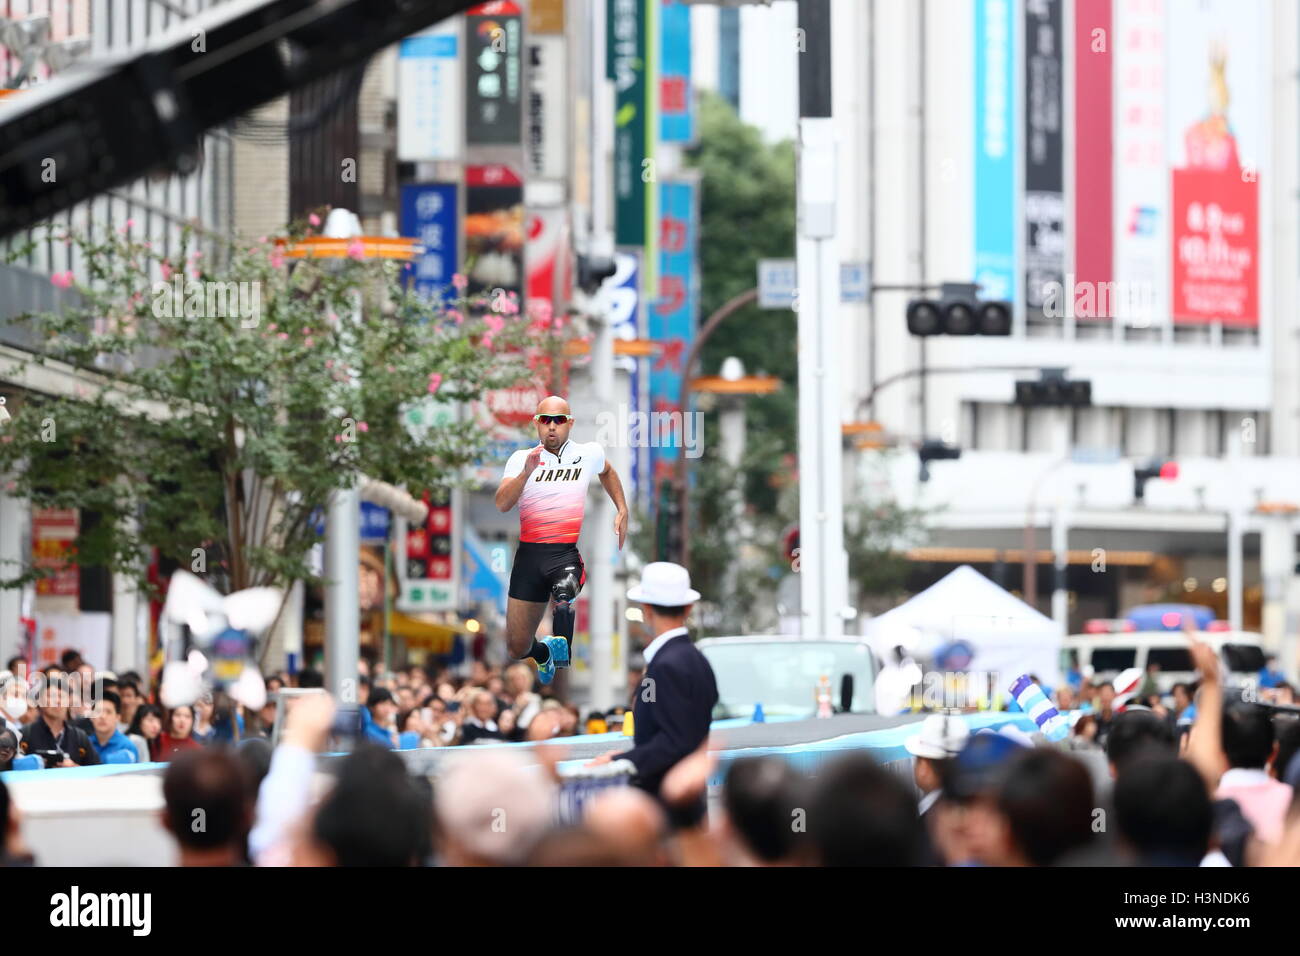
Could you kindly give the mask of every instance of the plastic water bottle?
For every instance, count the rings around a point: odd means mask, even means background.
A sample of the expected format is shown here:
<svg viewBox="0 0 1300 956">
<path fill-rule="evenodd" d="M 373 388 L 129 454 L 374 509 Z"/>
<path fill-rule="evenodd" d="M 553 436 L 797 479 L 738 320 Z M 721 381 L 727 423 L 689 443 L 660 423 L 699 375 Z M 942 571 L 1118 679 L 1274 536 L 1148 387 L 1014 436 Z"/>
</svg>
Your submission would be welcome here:
<svg viewBox="0 0 1300 956">
<path fill-rule="evenodd" d="M 754 723 L 765 723 L 765 716 L 762 703 L 758 702 L 755 707 L 751 722 Z"/>
<path fill-rule="evenodd" d="M 1055 708 L 1039 686 L 1027 675 L 1021 675 L 1010 685 L 1010 691 L 1023 711 L 1033 718 L 1040 731 L 1051 741 L 1056 742 L 1063 740 L 1068 736 L 1070 729 L 1070 721 Z"/>
<path fill-rule="evenodd" d="M 817 704 L 817 718 L 829 718 L 833 716 L 831 685 L 828 677 L 823 674 L 818 683 L 816 696 Z"/>
</svg>

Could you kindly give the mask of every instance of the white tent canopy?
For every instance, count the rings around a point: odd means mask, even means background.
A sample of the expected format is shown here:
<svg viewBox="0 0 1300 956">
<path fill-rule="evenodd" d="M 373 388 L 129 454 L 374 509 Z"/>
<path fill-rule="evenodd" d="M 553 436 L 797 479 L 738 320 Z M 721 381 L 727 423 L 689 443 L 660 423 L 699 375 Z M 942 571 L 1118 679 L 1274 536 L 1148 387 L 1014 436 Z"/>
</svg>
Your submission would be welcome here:
<svg viewBox="0 0 1300 956">
<path fill-rule="evenodd" d="M 1059 657 L 1064 628 L 965 564 L 904 603 L 866 622 L 866 635 L 874 651 L 885 661 L 890 660 L 892 647 L 901 645 L 916 657 L 928 657 L 941 646 L 960 639 L 973 649 L 970 670 L 996 672 L 1003 692 L 1020 674 L 1031 673 L 1052 688 L 1060 681 Z"/>
</svg>

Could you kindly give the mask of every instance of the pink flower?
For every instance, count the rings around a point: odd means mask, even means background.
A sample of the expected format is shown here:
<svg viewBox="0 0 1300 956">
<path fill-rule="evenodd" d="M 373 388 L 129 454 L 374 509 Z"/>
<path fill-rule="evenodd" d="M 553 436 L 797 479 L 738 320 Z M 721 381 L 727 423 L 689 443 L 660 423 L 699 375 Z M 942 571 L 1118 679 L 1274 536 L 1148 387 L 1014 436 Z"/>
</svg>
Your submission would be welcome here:
<svg viewBox="0 0 1300 956">
<path fill-rule="evenodd" d="M 334 437 L 335 442 L 341 442 L 342 440 L 342 435 L 337 433 Z"/>
<path fill-rule="evenodd" d="M 289 337 L 288 333 L 280 332 L 277 337 L 281 340 L 287 340 Z"/>
<path fill-rule="evenodd" d="M 466 276 L 460 273 L 455 273 L 452 278 L 452 285 L 458 290 L 463 290 L 467 287 L 468 281 Z"/>
<path fill-rule="evenodd" d="M 334 359 L 327 359 L 325 362 L 325 367 L 327 370 L 333 368 L 334 364 Z"/>
<path fill-rule="evenodd" d="M 263 235 L 258 238 L 257 242 L 260 244 L 265 244 L 268 240 L 267 236 Z"/>
<path fill-rule="evenodd" d="M 485 317 L 485 323 L 489 328 L 493 335 L 500 333 L 505 324 L 503 319 L 490 314 Z"/>
<path fill-rule="evenodd" d="M 304 345 L 307 347 L 312 347 L 314 343 L 314 339 L 309 336 L 304 339 Z"/>
<path fill-rule="evenodd" d="M 203 256 L 202 250 L 195 249 L 190 254 L 190 258 L 196 260 Z"/>
<path fill-rule="evenodd" d="M 394 373 L 396 368 L 392 365 L 388 365 L 385 370 L 389 373 Z"/>
<path fill-rule="evenodd" d="M 303 335 L 307 336 L 312 334 L 312 329 L 304 327 L 302 330 Z"/>
<path fill-rule="evenodd" d="M 268 331 L 275 331 L 278 327 L 277 323 L 270 323 L 267 327 Z"/>
<path fill-rule="evenodd" d="M 269 260 L 272 267 L 277 269 L 282 267 L 284 263 L 283 255 L 277 250 L 270 255 Z"/>
<path fill-rule="evenodd" d="M 534 299 L 530 305 L 530 313 L 535 320 L 544 323 L 548 323 L 553 316 L 553 306 L 549 299 Z"/>
<path fill-rule="evenodd" d="M 436 394 L 440 386 L 442 379 L 441 374 L 435 372 L 429 374 L 428 395 Z"/>
<path fill-rule="evenodd" d="M 362 260 L 365 255 L 365 247 L 363 242 L 359 239 L 353 239 L 349 244 L 347 248 L 347 255 L 354 260 Z"/>
<path fill-rule="evenodd" d="M 357 427 L 358 431 L 363 432 L 368 432 L 368 423 L 363 421 L 357 423 Z"/>
<path fill-rule="evenodd" d="M 493 338 L 491 334 L 483 336 L 481 345 L 486 348 L 491 348 L 493 343 Z"/>
<path fill-rule="evenodd" d="M 73 272 L 69 270 L 65 272 L 52 274 L 50 282 L 55 286 L 61 288 L 69 288 L 73 285 L 74 277 Z"/>
<path fill-rule="evenodd" d="M 163 281 L 170 281 L 173 274 L 173 268 L 167 261 L 160 264 L 160 269 Z"/>
<path fill-rule="evenodd" d="M 321 222 L 320 218 L 317 214 L 313 213 L 309 215 L 308 220 L 311 225 L 316 227 L 320 226 Z"/>
<path fill-rule="evenodd" d="M 464 320 L 463 314 L 457 310 L 450 310 L 448 314 L 458 325 L 462 324 Z"/>
</svg>

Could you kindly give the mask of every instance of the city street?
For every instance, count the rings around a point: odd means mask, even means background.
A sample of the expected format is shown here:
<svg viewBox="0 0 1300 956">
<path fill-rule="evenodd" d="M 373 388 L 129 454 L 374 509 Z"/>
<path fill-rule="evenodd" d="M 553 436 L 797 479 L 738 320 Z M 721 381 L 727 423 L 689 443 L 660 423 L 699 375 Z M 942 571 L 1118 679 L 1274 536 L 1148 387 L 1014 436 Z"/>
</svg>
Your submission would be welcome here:
<svg viewBox="0 0 1300 956">
<path fill-rule="evenodd" d="M 33 866 L 36 923 L 171 937 L 178 886 L 148 875 L 116 885 L 89 876 L 119 867 L 784 867 L 998 868 L 998 880 L 959 889 L 963 899 L 1030 903 L 1034 928 L 1241 930 L 1274 924 L 1283 883 L 1245 871 L 1300 864 L 1300 312 L 1300 5 L 1272 0 L 0 0 L 0 865 Z M 1091 867 L 1186 868 L 1164 883 L 1095 880 Z M 904 911 L 922 918 L 933 887 L 903 883 Z M 1017 867 L 1057 867 L 1062 883 L 1018 883 Z M 1048 893 L 1084 904 L 1069 924 L 1046 907 Z"/>
</svg>

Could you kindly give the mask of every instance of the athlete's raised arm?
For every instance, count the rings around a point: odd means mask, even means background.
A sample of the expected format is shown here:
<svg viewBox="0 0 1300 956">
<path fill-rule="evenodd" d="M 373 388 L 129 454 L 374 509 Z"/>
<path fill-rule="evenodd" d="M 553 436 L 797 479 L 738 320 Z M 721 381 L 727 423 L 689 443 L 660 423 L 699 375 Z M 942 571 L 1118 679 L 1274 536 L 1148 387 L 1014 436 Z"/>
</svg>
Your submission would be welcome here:
<svg viewBox="0 0 1300 956">
<path fill-rule="evenodd" d="M 526 483 L 533 472 L 540 465 L 540 458 L 543 448 L 540 444 L 531 449 L 523 460 L 521 470 L 513 472 L 514 458 L 507 464 L 506 473 L 499 485 L 495 498 L 496 507 L 503 513 L 508 512 L 517 504 Z"/>
<path fill-rule="evenodd" d="M 618 537 L 619 550 L 623 548 L 626 536 L 628 513 L 621 481 L 616 471 L 608 461 L 605 468 L 598 476 L 603 487 L 616 507 L 616 516 L 614 529 Z"/>
</svg>

